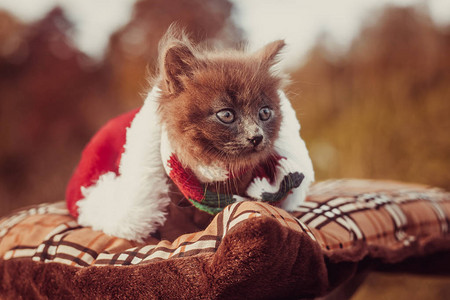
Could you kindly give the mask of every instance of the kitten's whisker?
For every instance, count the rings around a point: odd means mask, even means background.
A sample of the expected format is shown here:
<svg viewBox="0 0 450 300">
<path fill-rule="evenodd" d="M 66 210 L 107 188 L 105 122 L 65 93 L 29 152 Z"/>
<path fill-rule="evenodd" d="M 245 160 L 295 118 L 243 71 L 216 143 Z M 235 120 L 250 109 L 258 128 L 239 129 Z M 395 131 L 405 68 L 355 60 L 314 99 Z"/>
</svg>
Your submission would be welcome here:
<svg viewBox="0 0 450 300">
<path fill-rule="evenodd" d="M 209 186 L 209 182 L 206 182 L 205 185 L 205 190 L 208 190 Z"/>
<path fill-rule="evenodd" d="M 233 177 L 233 183 L 237 194 L 239 191 L 239 189 L 237 183 L 236 177 Z"/>
</svg>

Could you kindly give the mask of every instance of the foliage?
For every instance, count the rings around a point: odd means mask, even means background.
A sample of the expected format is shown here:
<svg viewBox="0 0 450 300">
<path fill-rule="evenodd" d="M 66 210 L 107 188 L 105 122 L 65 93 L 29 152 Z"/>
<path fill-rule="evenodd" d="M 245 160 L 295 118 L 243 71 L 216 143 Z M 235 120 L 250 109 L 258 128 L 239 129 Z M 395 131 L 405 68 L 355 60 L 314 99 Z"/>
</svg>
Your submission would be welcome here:
<svg viewBox="0 0 450 300">
<path fill-rule="evenodd" d="M 27 204 L 63 199 L 66 184 L 85 144 L 100 126 L 112 117 L 139 105 L 148 87 L 146 77 L 154 71 L 158 41 L 171 22 L 177 21 L 188 29 L 195 41 L 216 39 L 228 45 L 241 40 L 242 33 L 230 20 L 232 9 L 230 0 L 193 1 L 140 0 L 135 6 L 132 20 L 112 36 L 105 57 L 100 61 L 94 61 L 77 49 L 69 37 L 73 27 L 60 8 L 56 8 L 41 20 L 32 24 L 24 24 L 5 12 L 0 13 L 0 214 Z M 365 26 L 348 51 L 340 53 L 331 47 L 332 43 L 325 35 L 312 50 L 305 65 L 293 71 L 290 95 L 302 124 L 302 135 L 306 141 L 314 161 L 318 180 L 335 177 L 387 178 L 425 183 L 450 188 L 450 175 L 448 171 L 450 159 L 450 29 L 436 27 L 426 13 L 413 8 L 387 8 Z"/>
<path fill-rule="evenodd" d="M 390 7 L 381 12 L 370 24 L 366 24 L 347 52 L 336 54 L 328 37 L 323 37 L 311 52 L 304 66 L 294 72 L 291 97 L 302 121 L 302 134 L 309 146 L 315 167 L 317 179 L 349 177 L 388 179 L 417 182 L 450 188 L 450 135 L 450 32 L 449 28 L 440 28 L 434 25 L 427 14 L 415 8 Z"/>
<path fill-rule="evenodd" d="M 158 41 L 171 23 L 175 21 L 188 28 L 196 41 L 215 39 L 231 43 L 239 39 L 241 32 L 230 22 L 231 6 L 229 0 L 187 1 L 140 0 L 136 3 L 132 20 L 112 36 L 104 59 L 96 62 L 78 50 L 69 37 L 73 27 L 60 8 L 56 8 L 38 22 L 26 25 L 5 12 L 0 12 L 0 173 L 0 214 L 26 204 L 63 200 L 65 187 L 87 141 L 108 119 L 141 104 L 143 95 L 149 87 L 146 80 L 148 70 L 154 69 Z"/>
</svg>

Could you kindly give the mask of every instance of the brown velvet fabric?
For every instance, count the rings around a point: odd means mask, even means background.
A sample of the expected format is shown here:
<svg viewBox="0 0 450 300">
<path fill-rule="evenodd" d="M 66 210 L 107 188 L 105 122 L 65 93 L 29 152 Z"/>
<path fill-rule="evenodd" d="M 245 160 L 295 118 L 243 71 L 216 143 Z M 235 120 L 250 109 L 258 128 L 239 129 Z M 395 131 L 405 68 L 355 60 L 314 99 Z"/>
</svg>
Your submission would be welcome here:
<svg viewBox="0 0 450 300">
<path fill-rule="evenodd" d="M 308 297 L 324 293 L 327 286 L 327 274 L 322 254 L 319 247 L 307 235 L 282 226 L 268 216 L 243 222 L 226 235 L 216 252 L 134 266 L 93 266 L 82 268 L 56 263 L 37 262 L 27 259 L 0 260 L 0 294 L 5 298 L 17 299 L 21 296 L 25 298 L 45 299 L 49 297 L 56 299 L 68 298 L 81 299 L 109 299 L 113 298 L 130 299 L 254 299 L 275 299 Z"/>
</svg>

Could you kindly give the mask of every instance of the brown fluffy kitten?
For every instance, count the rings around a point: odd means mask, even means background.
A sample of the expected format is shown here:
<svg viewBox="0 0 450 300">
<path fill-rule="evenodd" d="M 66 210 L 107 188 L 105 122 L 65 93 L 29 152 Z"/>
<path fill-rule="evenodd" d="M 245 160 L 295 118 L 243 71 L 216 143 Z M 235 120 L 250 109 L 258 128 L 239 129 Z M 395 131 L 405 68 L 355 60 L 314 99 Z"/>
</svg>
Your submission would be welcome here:
<svg viewBox="0 0 450 300">
<path fill-rule="evenodd" d="M 228 187 L 228 192 L 242 194 L 250 179 L 252 170 L 274 152 L 273 143 L 277 137 L 281 122 L 280 103 L 278 92 L 283 82 L 283 78 L 273 72 L 272 68 L 276 60 L 276 56 L 285 44 L 280 40 L 271 43 L 258 52 L 250 54 L 235 50 L 217 52 L 198 49 L 192 45 L 185 35 L 171 28 L 160 44 L 160 87 L 162 91 L 160 106 L 161 118 L 167 129 L 169 139 L 178 157 L 184 166 L 194 169 L 199 165 L 210 165 L 218 161 L 234 175 L 239 175 L 239 180 Z"/>
<path fill-rule="evenodd" d="M 159 71 L 158 85 L 161 90 L 160 103 L 160 118 L 167 131 L 168 138 L 178 158 L 184 167 L 195 171 L 199 165 L 206 166 L 219 163 L 233 174 L 232 178 L 223 182 L 214 182 L 210 184 L 210 189 L 219 193 L 247 196 L 245 192 L 252 179 L 252 174 L 256 166 L 266 161 L 274 152 L 274 142 L 277 138 L 282 118 L 280 110 L 280 101 L 278 92 L 284 82 L 284 78 L 273 71 L 273 66 L 277 61 L 276 57 L 285 44 L 282 40 L 272 42 L 256 53 L 247 53 L 238 50 L 212 51 L 195 47 L 183 33 L 172 27 L 160 43 Z M 212 216 L 192 207 L 171 182 L 171 203 L 168 208 L 168 219 L 159 231 L 162 238 L 173 239 L 183 232 L 196 231 L 208 224 Z M 202 181 L 201 174 L 196 173 L 197 177 Z"/>
<path fill-rule="evenodd" d="M 172 26 L 160 44 L 159 76 L 141 108 L 112 120 L 100 130 L 83 152 L 83 157 L 68 187 L 68 205 L 82 226 L 89 226 L 114 236 L 141 241 L 158 231 L 162 238 L 172 239 L 183 233 L 196 231 L 204 227 L 213 216 L 230 204 L 245 200 L 255 200 L 281 205 L 283 209 L 294 210 L 304 198 L 308 187 L 313 180 L 314 174 L 306 147 L 299 135 L 300 126 L 291 105 L 282 90 L 283 78 L 272 71 L 277 55 L 284 46 L 284 41 L 275 41 L 254 54 L 236 50 L 222 51 L 212 51 L 193 46 L 186 36 Z M 185 206 L 180 205 L 182 201 L 187 202 Z"/>
</svg>

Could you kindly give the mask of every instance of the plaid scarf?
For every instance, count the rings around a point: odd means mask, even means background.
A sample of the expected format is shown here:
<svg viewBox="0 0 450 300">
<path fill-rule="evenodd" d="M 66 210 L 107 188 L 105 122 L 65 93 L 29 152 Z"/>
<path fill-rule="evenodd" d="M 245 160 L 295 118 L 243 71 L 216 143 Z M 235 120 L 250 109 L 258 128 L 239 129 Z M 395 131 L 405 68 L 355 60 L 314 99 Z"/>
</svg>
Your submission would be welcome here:
<svg viewBox="0 0 450 300">
<path fill-rule="evenodd" d="M 252 199 L 258 201 L 268 202 L 275 205 L 280 204 L 293 189 L 299 187 L 302 182 L 304 177 L 303 173 L 293 170 L 287 159 L 278 155 L 272 155 L 262 164 L 256 167 L 252 174 L 252 181 L 247 189 L 246 197 L 230 194 L 225 194 L 212 191 L 207 187 L 211 186 L 210 182 L 225 182 L 232 179 L 230 173 L 216 165 L 214 166 L 201 166 L 195 170 L 184 168 L 174 152 L 167 137 L 167 132 L 163 128 L 161 147 L 161 152 L 166 172 L 182 193 L 196 208 L 214 215 L 223 210 L 226 206 L 239 201 Z M 209 182 L 201 182 L 195 174 L 199 172 L 203 174 L 209 174 Z M 216 179 L 215 177 L 210 174 L 216 174 Z"/>
</svg>

